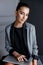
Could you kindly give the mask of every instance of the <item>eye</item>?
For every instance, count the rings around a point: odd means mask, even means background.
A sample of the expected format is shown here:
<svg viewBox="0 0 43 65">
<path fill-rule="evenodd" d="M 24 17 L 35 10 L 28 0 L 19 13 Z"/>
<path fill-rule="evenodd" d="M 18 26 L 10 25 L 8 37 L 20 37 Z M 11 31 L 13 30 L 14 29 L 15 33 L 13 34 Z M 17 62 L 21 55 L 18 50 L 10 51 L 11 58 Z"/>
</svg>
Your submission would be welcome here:
<svg viewBox="0 0 43 65">
<path fill-rule="evenodd" d="M 20 14 L 23 15 L 25 13 L 21 11 L 20 10 Z"/>
<path fill-rule="evenodd" d="M 26 16 L 29 16 L 29 14 L 26 14 Z"/>
<path fill-rule="evenodd" d="M 20 12 L 20 14 L 25 14 L 22 12 Z"/>
</svg>

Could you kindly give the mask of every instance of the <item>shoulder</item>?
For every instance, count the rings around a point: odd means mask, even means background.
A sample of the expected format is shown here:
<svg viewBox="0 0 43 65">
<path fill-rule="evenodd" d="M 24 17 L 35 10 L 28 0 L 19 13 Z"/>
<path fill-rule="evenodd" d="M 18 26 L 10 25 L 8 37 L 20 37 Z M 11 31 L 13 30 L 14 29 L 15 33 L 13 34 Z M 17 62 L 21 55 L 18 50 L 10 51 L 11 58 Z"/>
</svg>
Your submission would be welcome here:
<svg viewBox="0 0 43 65">
<path fill-rule="evenodd" d="M 10 29 L 12 25 L 12 23 L 10 24 L 5 27 L 5 31 L 11 30 Z"/>
<path fill-rule="evenodd" d="M 30 23 L 26 22 L 26 26 L 30 28 L 35 28 L 35 25 L 34 25 Z"/>
</svg>

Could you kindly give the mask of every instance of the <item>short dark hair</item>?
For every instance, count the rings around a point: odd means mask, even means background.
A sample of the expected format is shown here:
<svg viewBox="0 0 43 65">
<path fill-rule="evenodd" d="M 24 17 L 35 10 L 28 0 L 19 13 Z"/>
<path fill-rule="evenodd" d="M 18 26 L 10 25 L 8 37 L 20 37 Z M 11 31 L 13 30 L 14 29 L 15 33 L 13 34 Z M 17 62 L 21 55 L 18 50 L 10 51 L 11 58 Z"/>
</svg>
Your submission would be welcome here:
<svg viewBox="0 0 43 65">
<path fill-rule="evenodd" d="M 23 2 L 19 2 L 16 8 L 16 12 L 17 11 L 21 8 L 20 7 L 24 6 L 30 9 L 29 5 L 28 4 Z"/>
</svg>

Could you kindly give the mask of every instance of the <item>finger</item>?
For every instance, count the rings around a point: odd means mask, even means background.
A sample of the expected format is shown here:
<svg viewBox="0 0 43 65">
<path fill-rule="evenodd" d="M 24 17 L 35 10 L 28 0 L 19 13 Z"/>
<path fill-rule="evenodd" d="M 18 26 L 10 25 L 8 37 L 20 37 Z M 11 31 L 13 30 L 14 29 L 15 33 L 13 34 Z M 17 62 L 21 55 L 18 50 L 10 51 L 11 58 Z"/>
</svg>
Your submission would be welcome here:
<svg viewBox="0 0 43 65">
<path fill-rule="evenodd" d="M 21 57 L 19 57 L 18 60 L 19 62 L 23 62 L 25 60 Z"/>
<path fill-rule="evenodd" d="M 33 65 L 33 63 L 31 61 L 29 65 Z"/>
<path fill-rule="evenodd" d="M 26 61 L 28 61 L 27 58 L 24 57 L 23 59 Z"/>
<path fill-rule="evenodd" d="M 24 60 L 22 57 L 21 59 L 22 63 Z"/>
<path fill-rule="evenodd" d="M 20 57 L 16 58 L 19 60 L 17 61 L 21 61 Z"/>
<path fill-rule="evenodd" d="M 18 57 L 18 61 L 20 62 L 21 61 L 21 57 Z"/>
<path fill-rule="evenodd" d="M 27 57 L 23 55 L 19 56 L 22 57 L 20 58 L 24 60 L 23 61 L 25 60 L 23 59 L 28 60 L 24 57 Z"/>
<path fill-rule="evenodd" d="M 27 57 L 24 55 L 22 55 L 22 57 Z"/>
<path fill-rule="evenodd" d="M 20 56 L 22 61 L 25 61 L 23 60 L 27 61 L 27 60 L 24 55 L 22 55 Z"/>
</svg>

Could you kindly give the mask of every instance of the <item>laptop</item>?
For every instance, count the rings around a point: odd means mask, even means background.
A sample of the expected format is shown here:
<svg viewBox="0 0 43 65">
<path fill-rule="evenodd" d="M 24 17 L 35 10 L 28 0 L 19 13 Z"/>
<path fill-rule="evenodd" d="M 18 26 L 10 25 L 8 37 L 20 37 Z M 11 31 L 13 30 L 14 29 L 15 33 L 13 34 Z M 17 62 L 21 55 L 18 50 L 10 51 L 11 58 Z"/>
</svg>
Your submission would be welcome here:
<svg viewBox="0 0 43 65">
<path fill-rule="evenodd" d="M 23 62 L 19 62 L 15 57 L 11 56 L 10 57 L 9 55 L 2 60 L 5 62 L 9 62 L 15 64 L 26 65 L 28 65 L 30 62 L 31 60 L 32 62 L 32 58 L 29 58 L 29 60 Z"/>
</svg>

